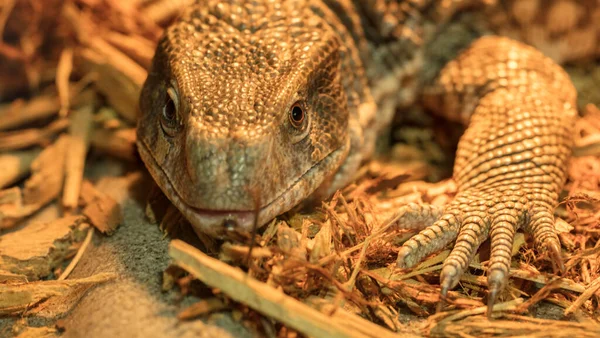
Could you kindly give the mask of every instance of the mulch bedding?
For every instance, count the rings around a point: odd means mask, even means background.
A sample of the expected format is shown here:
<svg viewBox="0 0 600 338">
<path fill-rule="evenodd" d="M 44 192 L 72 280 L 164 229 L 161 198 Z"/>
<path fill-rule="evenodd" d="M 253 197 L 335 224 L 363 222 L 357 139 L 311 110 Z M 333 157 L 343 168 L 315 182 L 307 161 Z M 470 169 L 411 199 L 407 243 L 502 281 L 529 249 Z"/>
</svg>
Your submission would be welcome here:
<svg viewBox="0 0 600 338">
<path fill-rule="evenodd" d="M 264 283 L 247 290 L 268 303 L 263 287 L 313 306 L 287 301 L 275 305 L 307 316 L 301 324 L 284 315 L 270 319 L 269 310 L 257 303 L 245 302 L 219 289 L 180 262 L 178 245 L 171 251 L 175 264 L 164 272 L 163 288 L 177 288 L 182 294 L 195 293 L 194 288 L 208 289 L 212 296 L 180 312 L 181 321 L 208 317 L 215 312 L 228 312 L 260 335 L 291 337 L 310 333 L 312 311 L 325 311 L 334 323 L 368 320 L 377 325 L 370 335 L 398 333 L 432 336 L 457 336 L 600 337 L 600 111 L 594 104 L 599 102 L 600 69 L 594 61 L 567 67 L 579 91 L 581 116 L 576 125 L 574 156 L 569 165 L 569 178 L 555 212 L 566 268 L 564 275 L 554 276 L 551 262 L 545 254 L 533 250 L 531 240 L 520 232 L 515 238 L 510 282 L 498 301 L 491 319 L 486 316 L 486 281 L 484 271 L 489 254 L 489 243 L 484 243 L 461 282 L 442 304 L 439 294 L 439 271 L 449 249 L 433 255 L 412 269 L 401 270 L 394 265 L 399 245 L 416 232 L 385 223 L 390 216 L 404 217 L 413 203 L 429 203 L 440 208 L 453 198 L 457 187 L 448 178 L 451 141 L 435 137 L 436 121 L 418 111 L 406 114 L 393 136 L 396 141 L 383 158 L 363 166 L 354 183 L 314 209 L 291 212 L 276 219 L 258 233 L 218 243 L 208 238 L 192 239 L 208 254 L 230 264 L 216 269 L 225 279 L 230 269 L 241 268 L 247 277 Z M 111 236 L 122 220 L 122 202 L 106 192 L 109 181 L 90 181 L 84 169 L 108 158 L 117 158 L 130 171 L 144 171 L 135 153 L 135 124 L 139 92 L 162 30 L 188 1 L 53 0 L 49 1 L 6 0 L 0 13 L 0 192 L 0 316 L 20 318 L 3 336 L 53 336 L 59 334 L 56 327 L 31 327 L 27 320 L 40 316 L 59 319 L 65 316 L 89 288 L 117 277 L 106 273 L 79 279 L 67 278 L 93 236 Z M 148 218 L 158 223 L 173 238 L 186 238 L 187 223 L 158 191 L 148 202 Z M 539 310 L 550 305 L 559 310 L 550 315 Z M 70 306 L 52 307 L 58 298 Z M 356 329 L 354 336 L 369 335 Z M 206 283 L 192 282 L 197 277 Z"/>
</svg>

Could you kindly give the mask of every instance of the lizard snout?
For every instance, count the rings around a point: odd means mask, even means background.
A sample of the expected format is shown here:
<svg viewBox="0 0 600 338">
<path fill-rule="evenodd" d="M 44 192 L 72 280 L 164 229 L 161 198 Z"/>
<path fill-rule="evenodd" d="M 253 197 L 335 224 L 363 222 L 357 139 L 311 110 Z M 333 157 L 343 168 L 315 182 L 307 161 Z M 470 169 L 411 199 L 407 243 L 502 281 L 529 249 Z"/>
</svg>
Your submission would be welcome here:
<svg viewBox="0 0 600 338">
<path fill-rule="evenodd" d="M 278 164 L 270 160 L 271 142 L 268 136 L 254 142 L 242 141 L 234 142 L 225 138 L 202 141 L 197 139 L 188 140 L 186 152 L 186 170 L 189 177 L 188 185 L 180 187 L 184 191 L 189 192 L 186 197 L 186 202 L 192 207 L 204 210 L 224 212 L 229 211 L 240 211 L 249 212 L 263 206 L 256 204 L 257 199 L 266 204 L 278 192 L 277 181 L 272 179 L 268 173 L 277 172 Z"/>
</svg>

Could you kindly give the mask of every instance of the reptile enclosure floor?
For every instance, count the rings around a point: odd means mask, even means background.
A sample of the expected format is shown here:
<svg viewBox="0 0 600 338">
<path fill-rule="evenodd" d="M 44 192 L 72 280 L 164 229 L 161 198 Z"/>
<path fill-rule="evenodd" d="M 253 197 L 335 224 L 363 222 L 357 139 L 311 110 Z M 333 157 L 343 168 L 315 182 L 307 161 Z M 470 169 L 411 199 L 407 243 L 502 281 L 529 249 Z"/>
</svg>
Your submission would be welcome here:
<svg viewBox="0 0 600 338">
<path fill-rule="evenodd" d="M 566 275 L 555 277 L 548 258 L 534 251 L 528 238 L 519 234 L 514 245 L 511 278 L 491 321 L 485 316 L 486 284 L 483 271 L 489 250 L 485 243 L 461 283 L 448 297 L 443 312 L 435 313 L 439 300 L 439 270 L 448 250 L 432 256 L 413 269 L 402 271 L 394 267 L 397 248 L 412 233 L 405 230 L 380 231 L 379 217 L 413 201 L 442 205 L 452 199 L 456 189 L 449 177 L 455 136 L 440 138 L 439 122 L 415 108 L 396 121 L 393 144 L 383 157 L 364 166 L 356 182 L 313 210 L 288 213 L 267 226 L 252 242 L 248 236 L 221 243 L 191 235 L 187 223 L 157 190 L 136 155 L 134 144 L 137 101 L 159 34 L 188 0 L 117 1 L 113 0 L 6 0 L 0 3 L 0 228 L 0 337 L 164 337 L 324 336 L 428 336 L 457 336 L 600 337 L 600 128 L 600 65 L 592 60 L 566 66 L 579 92 L 580 117 L 569 178 L 555 213 L 567 269 Z M 174 239 L 182 239 L 202 248 L 205 254 Z"/>
</svg>

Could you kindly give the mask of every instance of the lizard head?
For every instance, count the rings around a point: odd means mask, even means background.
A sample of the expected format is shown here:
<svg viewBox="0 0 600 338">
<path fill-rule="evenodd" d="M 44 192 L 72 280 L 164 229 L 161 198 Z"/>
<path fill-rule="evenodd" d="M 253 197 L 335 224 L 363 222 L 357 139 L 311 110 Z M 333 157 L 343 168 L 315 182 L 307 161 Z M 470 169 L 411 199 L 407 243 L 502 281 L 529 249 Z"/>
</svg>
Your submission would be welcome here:
<svg viewBox="0 0 600 338">
<path fill-rule="evenodd" d="M 192 224 L 197 232 L 219 237 L 225 235 L 227 230 L 250 231 L 256 222 L 260 226 L 310 197 L 328 182 L 346 156 L 349 148 L 347 99 L 340 78 L 340 40 L 328 25 L 308 13 L 309 9 L 283 5 L 278 8 L 265 9 L 263 15 L 248 6 L 237 8 L 215 2 L 208 5 L 194 7 L 167 29 L 157 48 L 153 63 L 140 98 L 141 117 L 137 129 L 138 149 L 150 173 L 167 196 Z"/>
</svg>

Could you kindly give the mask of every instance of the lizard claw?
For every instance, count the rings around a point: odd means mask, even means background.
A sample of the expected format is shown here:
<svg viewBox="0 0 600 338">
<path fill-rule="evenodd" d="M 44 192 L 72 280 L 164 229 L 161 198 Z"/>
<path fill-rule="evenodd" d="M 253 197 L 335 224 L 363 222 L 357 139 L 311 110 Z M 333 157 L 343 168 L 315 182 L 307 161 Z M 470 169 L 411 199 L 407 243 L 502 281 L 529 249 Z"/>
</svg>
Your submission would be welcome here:
<svg viewBox="0 0 600 338">
<path fill-rule="evenodd" d="M 547 245 L 547 249 L 549 252 L 553 268 L 555 274 L 561 274 L 561 275 L 565 273 L 565 267 L 564 262 L 562 256 L 561 250 L 559 246 L 556 242 L 552 242 Z"/>
<path fill-rule="evenodd" d="M 445 266 L 442 271 L 440 285 L 441 289 L 440 294 L 440 300 L 437 305 L 436 310 L 437 313 L 442 312 L 443 308 L 447 302 L 447 295 L 449 290 L 454 286 L 453 284 L 454 282 L 458 283 L 458 279 L 455 279 L 456 275 L 456 271 L 450 266 Z"/>
<path fill-rule="evenodd" d="M 423 258 L 434 252 L 441 250 L 449 243 L 456 238 L 459 229 L 460 223 L 454 215 L 450 214 L 446 214 L 431 225 L 427 227 L 407 241 L 400 249 L 398 253 L 397 265 L 401 268 L 409 268 L 420 262 Z"/>
<path fill-rule="evenodd" d="M 504 289 L 503 280 L 505 279 L 505 275 L 499 270 L 495 270 L 488 274 L 488 286 L 489 290 L 487 306 L 487 316 L 490 320 L 492 315 L 494 305 L 497 299 L 500 292 Z"/>
<path fill-rule="evenodd" d="M 560 242 L 554 228 L 554 218 L 550 208 L 543 206 L 538 206 L 531 211 L 532 216 L 530 221 L 525 226 L 525 230 L 532 234 L 537 247 L 542 250 L 547 250 L 552 262 L 554 273 L 564 273 L 565 269 L 560 247 Z"/>
<path fill-rule="evenodd" d="M 491 317 L 494 304 L 505 287 L 511 263 L 514 236 L 519 226 L 525 223 L 525 230 L 533 235 L 537 248 L 547 249 L 557 271 L 564 271 L 564 264 L 561 257 L 560 244 L 553 228 L 553 218 L 548 205 L 543 208 L 530 207 L 532 203 L 521 195 L 499 194 L 489 194 L 485 196 L 471 192 L 465 192 L 454 200 L 439 219 L 403 244 L 398 253 L 397 265 L 402 268 L 411 267 L 430 254 L 440 250 L 454 240 L 454 247 L 444 262 L 440 275 L 441 297 L 436 310 L 441 311 L 445 303 L 448 291 L 456 286 L 482 242 L 489 236 L 491 237 L 491 249 L 488 270 L 489 299 L 487 313 Z M 526 223 L 528 213 L 533 211 L 531 221 Z"/>
<path fill-rule="evenodd" d="M 446 305 L 446 303 L 448 296 L 448 291 L 450 290 L 450 286 L 451 280 L 447 278 L 444 282 L 440 283 L 441 288 L 440 293 L 440 300 L 435 310 L 435 312 L 440 313 L 444 309 L 444 305 Z"/>
<path fill-rule="evenodd" d="M 397 265 L 398 267 L 403 269 L 406 268 L 413 266 L 415 264 L 411 258 L 411 252 L 412 252 L 411 248 L 407 247 L 401 247 L 398 252 Z"/>
</svg>

